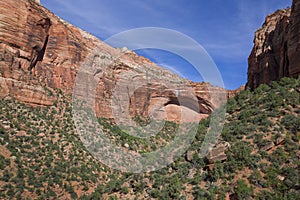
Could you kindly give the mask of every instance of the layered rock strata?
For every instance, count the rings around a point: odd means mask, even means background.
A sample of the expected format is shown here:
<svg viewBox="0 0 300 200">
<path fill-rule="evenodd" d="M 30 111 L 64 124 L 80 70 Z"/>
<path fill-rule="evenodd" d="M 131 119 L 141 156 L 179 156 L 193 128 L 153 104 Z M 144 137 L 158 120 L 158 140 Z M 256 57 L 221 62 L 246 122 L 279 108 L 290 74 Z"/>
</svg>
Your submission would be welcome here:
<svg viewBox="0 0 300 200">
<path fill-rule="evenodd" d="M 119 49 L 111 47 L 90 34 L 64 21 L 36 2 L 31 0 L 5 0 L 0 2 L 0 97 L 10 96 L 31 105 L 51 105 L 57 100 L 54 93 L 59 90 L 72 95 L 76 78 L 83 65 L 89 64 L 96 65 L 92 79 L 97 80 L 95 100 L 95 109 L 98 117 L 114 118 L 112 102 L 116 88 L 121 81 L 123 85 L 132 86 L 132 82 L 139 78 L 145 81 L 138 87 L 129 89 L 125 94 L 129 97 L 123 101 L 130 101 L 129 112 L 131 116 L 139 115 L 147 116 L 153 109 L 157 111 L 153 114 L 158 118 L 166 116 L 171 120 L 178 121 L 181 117 L 180 111 L 192 116 L 191 120 L 204 118 L 227 97 L 217 95 L 226 93 L 222 88 L 214 87 L 207 83 L 192 83 L 166 70 L 159 67 L 146 58 L 139 56 L 133 52 L 126 49 Z M 168 88 L 162 79 L 172 83 L 172 88 Z M 149 77 L 154 77 L 152 82 L 146 82 Z M 88 89 L 84 88 L 85 92 L 94 93 Z M 184 88 L 193 88 L 191 92 Z M 95 47 L 98 51 L 95 55 Z M 121 98 L 119 104 L 123 104 Z M 126 78 L 127 74 L 132 76 Z M 192 92 L 194 97 L 190 98 Z"/>
<path fill-rule="evenodd" d="M 283 77 L 297 77 L 300 73 L 300 1 L 294 0 L 291 8 L 276 11 L 275 13 L 268 15 L 262 27 L 255 32 L 254 46 L 248 60 L 248 80 L 246 86 L 252 90 L 256 88 L 263 83 L 267 84 L 280 79 Z"/>
</svg>

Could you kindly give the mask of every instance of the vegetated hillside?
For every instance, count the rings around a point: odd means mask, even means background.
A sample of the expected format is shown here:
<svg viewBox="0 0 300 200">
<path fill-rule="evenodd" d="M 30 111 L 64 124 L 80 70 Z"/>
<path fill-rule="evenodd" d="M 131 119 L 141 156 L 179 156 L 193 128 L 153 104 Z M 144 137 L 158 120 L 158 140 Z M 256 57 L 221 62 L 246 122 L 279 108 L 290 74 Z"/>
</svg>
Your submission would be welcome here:
<svg viewBox="0 0 300 200">
<path fill-rule="evenodd" d="M 198 152 L 209 124 L 209 118 L 201 121 L 194 141 L 187 153 L 167 167 L 155 172 L 138 174 L 122 173 L 108 168 L 94 159 L 82 144 L 75 131 L 71 113 L 70 97 L 66 97 L 59 90 L 54 93 L 59 95 L 54 105 L 50 107 L 38 108 L 28 107 L 12 99 L 7 98 L 0 101 L 0 143 L 0 199 L 95 199 L 224 199 L 228 197 L 232 199 L 297 199 L 300 195 L 299 168 L 300 153 L 299 149 L 300 129 L 300 79 L 283 78 L 280 82 L 273 82 L 270 86 L 262 85 L 253 92 L 246 90 L 228 101 L 227 108 L 226 123 L 222 132 L 222 140 L 229 142 L 231 147 L 226 151 L 227 160 L 208 165 L 207 159 L 199 158 Z M 110 121 L 101 118 L 101 123 L 117 144 L 122 145 L 128 144 L 133 151 L 151 151 L 164 145 L 172 139 L 174 131 L 179 127 L 173 122 L 167 123 L 158 137 L 148 141 L 133 138 L 120 130 Z"/>
</svg>

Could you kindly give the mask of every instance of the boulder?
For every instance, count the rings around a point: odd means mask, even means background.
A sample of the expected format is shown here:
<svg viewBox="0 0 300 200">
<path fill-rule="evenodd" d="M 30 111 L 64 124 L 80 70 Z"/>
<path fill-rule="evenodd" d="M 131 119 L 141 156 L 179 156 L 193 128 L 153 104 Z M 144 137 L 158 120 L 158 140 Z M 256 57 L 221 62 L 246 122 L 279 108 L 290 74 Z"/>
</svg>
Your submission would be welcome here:
<svg viewBox="0 0 300 200">
<path fill-rule="evenodd" d="M 283 135 L 278 136 L 275 140 L 275 144 L 276 146 L 282 144 L 284 142 L 285 138 L 285 136 Z"/>
<path fill-rule="evenodd" d="M 275 146 L 273 142 L 269 141 L 270 142 L 267 142 L 264 146 L 260 148 L 260 150 L 265 151 L 269 151 L 270 150 Z"/>
<path fill-rule="evenodd" d="M 230 149 L 230 144 L 227 142 L 222 141 L 222 142 L 217 143 L 214 147 L 211 148 L 206 156 L 207 159 L 210 164 L 214 163 L 218 161 L 223 161 L 227 159 L 227 157 L 225 152 L 229 147 Z"/>
</svg>

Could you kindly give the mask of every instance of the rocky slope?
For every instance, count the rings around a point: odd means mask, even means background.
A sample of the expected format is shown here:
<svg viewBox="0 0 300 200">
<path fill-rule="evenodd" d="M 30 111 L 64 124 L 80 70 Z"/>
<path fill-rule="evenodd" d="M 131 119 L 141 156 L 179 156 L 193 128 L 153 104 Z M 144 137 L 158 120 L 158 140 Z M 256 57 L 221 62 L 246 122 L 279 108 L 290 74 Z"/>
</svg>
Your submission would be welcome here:
<svg viewBox="0 0 300 200">
<path fill-rule="evenodd" d="M 61 93 L 56 106 L 52 106 L 32 108 L 12 99 L 0 99 L 0 199 L 140 199 L 265 199 L 272 200 L 285 199 L 298 200 L 300 193 L 299 175 L 300 171 L 300 114 L 300 79 L 283 78 L 280 82 L 275 83 L 270 86 L 262 85 L 253 92 L 245 90 L 227 102 L 226 122 L 221 133 L 223 141 L 214 146 L 206 158 L 199 157 L 202 143 L 207 134 L 210 118 L 203 119 L 199 124 L 196 136 L 188 150 L 174 162 L 163 168 L 154 172 L 146 173 L 126 173 L 111 169 L 94 158 L 87 150 L 78 136 L 70 111 L 72 107 L 68 100 Z M 101 123 L 107 136 L 117 145 L 139 153 L 154 151 L 162 148 L 171 141 L 178 130 L 178 125 L 173 122 L 166 123 L 164 127 L 155 137 L 145 138 L 138 138 L 127 134 L 115 124 L 103 119 Z"/>
<path fill-rule="evenodd" d="M 142 87 L 136 88 L 131 88 L 123 94 L 130 97 L 130 116 L 138 115 L 147 116 L 148 112 L 155 107 L 158 118 L 167 114 L 168 118 L 177 121 L 180 117 L 180 113 L 168 113 L 169 107 L 179 110 L 183 107 L 189 113 L 194 113 L 196 119 L 204 117 L 214 109 L 223 99 L 217 98 L 214 103 L 210 98 L 218 94 L 223 94 L 224 90 L 205 83 L 191 83 L 157 66 L 153 63 L 129 50 L 112 48 L 96 38 L 64 21 L 34 1 L 28 0 L 5 0 L 0 2 L 0 97 L 11 96 L 30 105 L 50 105 L 55 103 L 57 88 L 67 94 L 72 94 L 75 80 L 80 67 L 84 62 L 93 65 L 99 65 L 98 69 L 88 78 L 98 80 L 95 107 L 98 117 L 113 118 L 111 103 L 114 88 L 122 80 L 124 85 L 130 85 L 136 78 L 144 81 Z M 187 88 L 194 88 L 192 92 L 195 93 L 196 99 L 192 100 Z M 123 80 L 122 78 L 125 73 L 130 73 L 134 80 L 130 79 Z M 173 88 L 167 88 L 162 84 L 166 81 L 172 82 Z M 181 107 L 176 95 L 179 91 L 182 95 Z M 85 96 L 89 91 L 84 89 L 80 95 Z M 151 76 L 153 82 L 144 82 Z M 97 54 L 93 53 L 95 48 L 99 48 Z M 108 64 L 104 67 L 103 62 Z"/>
<path fill-rule="evenodd" d="M 297 77 L 300 73 L 300 49 L 299 51 L 300 43 L 300 1 L 294 0 L 291 10 L 290 8 L 279 10 L 272 14 L 267 16 L 265 22 L 262 27 L 255 33 L 254 46 L 248 60 L 249 65 L 248 68 L 248 78 L 247 87 L 253 90 L 263 83 L 270 83 L 271 81 L 278 80 L 283 77 Z"/>
</svg>

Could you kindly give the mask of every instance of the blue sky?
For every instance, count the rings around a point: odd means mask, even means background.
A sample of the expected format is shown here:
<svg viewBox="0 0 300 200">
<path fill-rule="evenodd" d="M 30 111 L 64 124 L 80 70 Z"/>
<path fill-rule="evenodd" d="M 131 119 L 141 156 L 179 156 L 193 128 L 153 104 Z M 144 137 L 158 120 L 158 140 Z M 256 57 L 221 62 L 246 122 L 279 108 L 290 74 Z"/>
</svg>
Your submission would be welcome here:
<svg viewBox="0 0 300 200">
<path fill-rule="evenodd" d="M 208 1 L 204 0 L 50 0 L 52 1 L 41 0 L 41 4 L 65 20 L 89 32 L 102 40 L 104 40 L 115 34 L 129 29 L 145 27 L 159 27 L 173 29 L 187 35 L 195 40 L 205 48 L 216 64 L 223 78 L 226 89 L 235 89 L 246 83 L 247 75 L 247 60 L 253 45 L 254 33 L 262 24 L 266 16 L 278 9 L 285 8 L 291 5 L 292 0 L 274 0 L 270 1 L 264 0 L 212 0 Z M 180 57 L 169 52 L 151 49 L 137 51 L 138 53 L 147 57 L 160 65 L 193 81 L 202 81 L 201 77 L 193 67 L 186 61 Z"/>
</svg>

